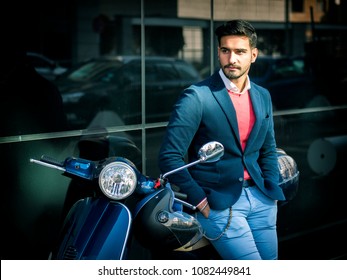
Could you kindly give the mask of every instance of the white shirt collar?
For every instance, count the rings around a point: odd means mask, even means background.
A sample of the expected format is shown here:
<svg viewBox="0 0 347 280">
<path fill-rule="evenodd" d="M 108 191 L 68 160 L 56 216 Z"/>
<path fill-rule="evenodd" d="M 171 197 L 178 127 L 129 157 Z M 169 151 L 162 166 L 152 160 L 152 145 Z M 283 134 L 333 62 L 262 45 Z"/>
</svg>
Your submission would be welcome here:
<svg viewBox="0 0 347 280">
<path fill-rule="evenodd" d="M 250 83 L 249 76 L 247 76 L 246 85 L 243 91 L 241 93 L 240 91 L 236 85 L 227 78 L 221 68 L 219 71 L 219 75 L 220 75 L 227 89 L 235 93 L 239 94 L 243 94 L 250 89 L 251 89 L 251 85 Z"/>
</svg>

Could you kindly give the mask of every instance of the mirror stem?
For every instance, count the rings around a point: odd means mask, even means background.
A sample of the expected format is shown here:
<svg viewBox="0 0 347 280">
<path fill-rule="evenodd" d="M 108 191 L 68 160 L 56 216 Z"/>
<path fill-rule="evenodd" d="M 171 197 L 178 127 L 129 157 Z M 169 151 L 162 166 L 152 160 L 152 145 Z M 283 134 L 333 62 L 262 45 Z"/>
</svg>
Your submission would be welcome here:
<svg viewBox="0 0 347 280">
<path fill-rule="evenodd" d="M 198 159 L 200 160 L 197 160 L 186 165 L 182 166 L 178 168 L 168 172 L 163 175 L 162 176 L 163 180 L 164 179 L 169 175 L 171 175 L 171 174 L 179 171 L 183 169 L 191 167 L 191 166 L 199 163 L 203 160 L 202 159 Z"/>
</svg>

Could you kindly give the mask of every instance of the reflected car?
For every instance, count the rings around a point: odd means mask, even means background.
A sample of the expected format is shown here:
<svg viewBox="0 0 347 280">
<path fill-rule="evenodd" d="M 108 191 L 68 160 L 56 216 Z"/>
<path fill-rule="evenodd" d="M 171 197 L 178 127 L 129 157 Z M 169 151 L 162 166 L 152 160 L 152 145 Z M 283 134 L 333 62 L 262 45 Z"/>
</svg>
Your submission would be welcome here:
<svg viewBox="0 0 347 280">
<path fill-rule="evenodd" d="M 30 62 L 38 73 L 42 76 L 51 81 L 55 80 L 58 76 L 62 75 L 63 73 L 67 71 L 67 68 L 62 66 L 57 62 L 41 54 L 33 52 L 27 52 L 26 55 Z"/>
<path fill-rule="evenodd" d="M 249 76 L 253 82 L 268 89 L 272 97 L 274 110 L 281 110 L 301 108 L 312 106 L 309 104 L 314 102 L 314 96 L 319 94 L 319 92 L 315 86 L 313 77 L 307 68 L 303 57 L 282 57 L 262 56 L 258 56 L 256 62 L 251 65 Z M 205 67 L 200 72 L 201 76 L 205 78 L 210 75 L 210 67 Z M 219 70 L 219 65 L 215 70 L 215 71 Z"/>
<path fill-rule="evenodd" d="M 74 129 L 82 129 L 97 126 L 105 126 L 137 124 L 142 122 L 141 111 L 145 109 L 145 122 L 159 122 L 168 121 L 174 103 L 183 89 L 193 83 L 200 81 L 200 75 L 193 65 L 183 60 L 166 57 L 145 57 L 145 91 L 144 98 L 146 107 L 142 108 L 142 79 L 141 75 L 142 69 L 141 56 L 107 56 L 98 58 L 91 59 L 69 70 L 55 81 L 62 96 L 64 106 L 69 124 Z"/>
<path fill-rule="evenodd" d="M 303 57 L 296 57 L 292 58 L 286 57 L 276 57 L 258 56 L 257 60 L 251 67 L 249 74 L 251 80 L 257 84 L 262 86 L 268 89 L 272 97 L 273 104 L 275 110 L 302 108 L 307 107 L 317 92 L 314 85 L 314 80 L 307 68 Z"/>
</svg>

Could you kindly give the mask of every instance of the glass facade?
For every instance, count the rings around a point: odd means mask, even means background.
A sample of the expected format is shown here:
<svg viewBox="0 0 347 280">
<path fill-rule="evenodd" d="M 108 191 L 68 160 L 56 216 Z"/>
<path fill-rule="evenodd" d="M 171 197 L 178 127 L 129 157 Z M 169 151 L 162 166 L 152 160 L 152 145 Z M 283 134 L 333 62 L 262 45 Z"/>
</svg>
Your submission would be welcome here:
<svg viewBox="0 0 347 280">
<path fill-rule="evenodd" d="M 309 20 L 297 22 L 286 22 L 286 1 L 230 1 L 138 0 L 69 1 L 52 1 L 50 8 L 43 3 L 39 14 L 34 4 L 28 8 L 35 15 L 28 26 L 21 20 L 10 35 L 22 34 L 30 29 L 25 46 L 7 58 L 9 68 L 3 72 L 1 122 L 0 148 L 2 157 L 2 173 L 5 177 L 2 207 L 3 235 L 1 245 L 2 259 L 46 259 L 53 244 L 66 209 L 70 180 L 59 172 L 32 164 L 28 160 L 46 154 L 62 160 L 69 156 L 97 157 L 124 153 L 115 147 L 105 147 L 104 139 L 108 136 L 125 137 L 135 144 L 141 153 L 128 156 L 144 173 L 152 177 L 159 177 L 157 158 L 160 145 L 173 104 L 183 88 L 206 77 L 218 68 L 217 44 L 213 31 L 222 22 L 235 18 L 243 18 L 250 21 L 258 31 L 260 56 L 250 74 L 251 79 L 269 89 L 273 97 L 277 144 L 296 160 L 300 173 L 299 192 L 295 199 L 279 208 L 278 223 L 280 259 L 332 259 L 346 253 L 338 243 L 332 244 L 319 239 L 321 234 L 336 239 L 333 234 L 343 237 L 347 217 L 343 205 L 343 162 L 347 149 L 347 127 L 344 121 L 347 115 L 347 90 L 346 23 L 317 22 L 313 25 Z M 23 50 L 45 55 L 51 59 L 52 66 L 36 70 L 41 77 L 50 71 L 49 81 L 39 78 L 21 56 Z M 317 243 L 328 251 L 314 252 Z M 91 140 L 86 146 L 79 144 L 87 139 Z M 337 8 L 346 10 L 342 4 Z M 327 12 L 326 19 L 332 16 Z M 295 13 L 299 12 L 296 4 Z"/>
</svg>

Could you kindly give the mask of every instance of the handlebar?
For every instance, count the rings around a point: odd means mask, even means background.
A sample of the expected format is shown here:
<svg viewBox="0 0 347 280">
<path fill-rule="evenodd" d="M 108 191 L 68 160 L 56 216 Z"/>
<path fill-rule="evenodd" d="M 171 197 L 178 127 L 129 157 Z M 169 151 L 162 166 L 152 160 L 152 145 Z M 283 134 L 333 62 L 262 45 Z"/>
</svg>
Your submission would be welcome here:
<svg viewBox="0 0 347 280">
<path fill-rule="evenodd" d="M 63 163 L 53 159 L 46 156 L 42 156 L 40 160 L 32 159 L 31 157 L 30 162 L 34 163 L 51 168 L 60 170 L 65 172 L 66 170 L 64 167 Z"/>
<path fill-rule="evenodd" d="M 175 200 L 176 202 L 180 203 L 185 206 L 193 210 L 196 210 L 196 206 L 193 205 L 185 201 L 187 199 L 187 195 L 183 193 L 175 191 L 174 190 Z"/>
<path fill-rule="evenodd" d="M 68 172 L 67 168 L 66 167 L 66 161 L 59 161 L 51 157 L 44 155 L 39 159 L 41 160 L 32 159 L 31 157 L 30 162 L 31 162 L 47 167 L 57 169 L 64 172 Z M 173 191 L 175 196 L 175 201 L 193 210 L 196 210 L 196 206 L 192 205 L 184 200 L 187 200 L 187 195 L 183 193 L 177 191 Z"/>
</svg>

